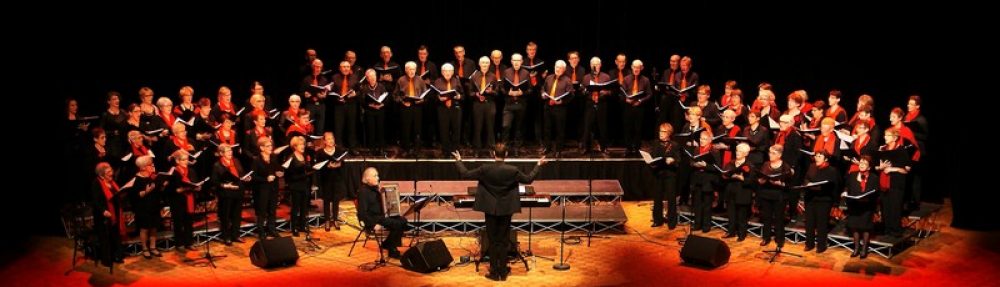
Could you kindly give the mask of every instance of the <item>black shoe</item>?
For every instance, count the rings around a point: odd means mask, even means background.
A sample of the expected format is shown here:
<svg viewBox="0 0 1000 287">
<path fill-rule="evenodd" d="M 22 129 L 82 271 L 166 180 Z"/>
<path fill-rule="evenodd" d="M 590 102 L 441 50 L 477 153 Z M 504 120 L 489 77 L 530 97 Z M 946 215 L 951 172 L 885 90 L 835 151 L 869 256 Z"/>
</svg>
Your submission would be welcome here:
<svg viewBox="0 0 1000 287">
<path fill-rule="evenodd" d="M 737 242 L 741 242 L 745 240 L 746 238 L 746 236 L 742 235 L 740 235 L 739 237 L 738 235 Z"/>
<path fill-rule="evenodd" d="M 389 251 L 388 257 L 396 259 L 400 259 L 401 257 L 401 253 L 396 248 L 392 248 L 387 250 Z"/>
<path fill-rule="evenodd" d="M 859 256 L 862 260 L 863 259 L 867 258 L 868 252 L 868 245 L 866 244 L 860 248 L 861 250 Z"/>
<path fill-rule="evenodd" d="M 734 233 L 727 233 L 721 238 L 729 238 L 736 237 L 736 234 Z"/>
<path fill-rule="evenodd" d="M 668 223 L 667 226 L 668 224 L 668 229 L 670 230 L 674 230 L 676 228 L 677 224 L 675 223 Z"/>
<path fill-rule="evenodd" d="M 805 252 L 807 252 L 812 250 L 816 247 L 812 245 L 806 245 L 806 247 L 804 249 Z"/>
<path fill-rule="evenodd" d="M 341 229 L 338 222 L 336 221 L 334 221 L 333 224 L 334 229 L 337 230 L 341 230 Z"/>
<path fill-rule="evenodd" d="M 493 281 L 502 281 L 501 276 L 498 274 L 491 272 L 489 273 L 487 273 L 485 277 Z"/>
<path fill-rule="evenodd" d="M 827 250 L 827 246 L 825 245 L 819 245 L 816 250 L 816 251 L 818 254 L 823 253 Z"/>
<path fill-rule="evenodd" d="M 226 246 L 232 246 L 232 241 L 228 240 L 224 240 L 223 244 Z"/>
<path fill-rule="evenodd" d="M 240 237 L 236 237 L 231 241 L 238 243 L 244 243 L 246 242 L 239 238 Z"/>
<path fill-rule="evenodd" d="M 278 238 L 276 237 L 280 237 L 280 236 L 277 231 L 273 230 L 268 232 L 268 236 Z"/>
<path fill-rule="evenodd" d="M 769 244 L 771 240 L 770 239 L 767 239 L 763 240 L 760 244 L 760 246 L 765 246 L 769 245 Z"/>
<path fill-rule="evenodd" d="M 655 222 L 650 226 L 653 227 L 658 227 L 663 225 L 663 223 L 661 222 Z"/>
<path fill-rule="evenodd" d="M 162 253 L 158 250 L 154 248 L 150 250 L 151 255 L 155 257 L 162 257 Z"/>
<path fill-rule="evenodd" d="M 122 257 L 117 257 L 112 261 L 115 263 L 123 264 L 124 262 L 124 258 Z"/>
<path fill-rule="evenodd" d="M 331 228 L 331 222 L 328 220 L 325 225 L 324 228 L 326 232 L 329 232 Z"/>
<path fill-rule="evenodd" d="M 299 233 L 296 229 L 295 231 L 292 231 L 292 236 L 295 237 L 299 237 Z"/>
</svg>

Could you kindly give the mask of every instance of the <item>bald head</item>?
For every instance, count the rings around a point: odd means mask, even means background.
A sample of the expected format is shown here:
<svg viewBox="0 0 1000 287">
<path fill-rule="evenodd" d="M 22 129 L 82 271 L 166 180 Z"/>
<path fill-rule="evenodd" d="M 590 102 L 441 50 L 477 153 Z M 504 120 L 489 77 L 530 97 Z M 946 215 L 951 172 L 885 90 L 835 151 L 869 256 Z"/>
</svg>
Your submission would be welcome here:
<svg viewBox="0 0 1000 287">
<path fill-rule="evenodd" d="M 362 183 L 366 184 L 370 186 L 377 186 L 379 183 L 379 177 L 377 169 L 374 167 L 369 167 L 364 170 L 362 177 Z"/>
</svg>

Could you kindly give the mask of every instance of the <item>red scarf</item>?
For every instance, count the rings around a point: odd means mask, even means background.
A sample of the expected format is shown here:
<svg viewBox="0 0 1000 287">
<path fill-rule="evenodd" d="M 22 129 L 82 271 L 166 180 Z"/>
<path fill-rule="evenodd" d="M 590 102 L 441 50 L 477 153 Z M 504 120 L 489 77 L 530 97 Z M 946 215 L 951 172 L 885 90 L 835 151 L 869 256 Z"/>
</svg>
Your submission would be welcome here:
<svg viewBox="0 0 1000 287">
<path fill-rule="evenodd" d="M 728 150 L 728 151 L 724 152 L 723 159 L 723 166 L 725 166 L 732 160 L 732 156 L 735 151 L 735 145 Z M 741 130 L 739 126 L 734 126 L 734 127 L 730 129 L 727 135 L 729 137 L 735 137 L 739 134 L 740 130 Z"/>
<path fill-rule="evenodd" d="M 905 114 L 904 122 L 910 122 L 914 120 L 918 115 L 919 117 L 919 109 L 916 110 L 911 112 L 907 112 L 906 116 Z"/>
<path fill-rule="evenodd" d="M 123 220 L 118 220 L 117 216 L 119 213 L 119 211 L 114 204 L 113 198 L 118 191 L 119 193 L 119 187 L 114 181 L 110 180 L 99 180 L 102 189 L 105 197 L 108 210 L 111 214 L 110 220 L 114 223 L 118 225 L 118 231 L 123 238 L 126 234 L 125 223 Z"/>
<path fill-rule="evenodd" d="M 836 147 L 835 145 L 836 141 L 836 135 L 833 131 L 829 133 L 824 135 L 822 134 L 818 137 L 814 143 L 813 151 L 815 152 L 826 151 L 828 154 L 833 155 Z"/>
<path fill-rule="evenodd" d="M 884 169 L 880 178 L 879 186 L 884 190 L 888 191 L 891 185 L 890 182 L 890 176 Z M 898 140 L 891 143 L 889 143 L 885 146 L 885 150 L 888 151 L 894 150 L 898 148 L 899 144 L 899 140 Z"/>
<path fill-rule="evenodd" d="M 783 146 L 785 142 L 785 138 L 786 138 L 790 131 L 790 130 L 786 131 L 779 131 L 778 135 L 775 141 L 775 144 L 781 145 Z"/>
<path fill-rule="evenodd" d="M 827 167 L 828 165 L 829 167 L 829 162 L 823 162 L 823 163 L 816 166 L 817 168 L 817 170 L 821 170 Z"/>
<path fill-rule="evenodd" d="M 220 158 L 220 161 L 224 167 L 225 167 L 229 170 L 231 174 L 238 178 L 240 177 L 240 176 L 236 167 L 233 160 L 232 159 L 228 159 L 228 161 L 225 157 L 221 157 L 223 158 Z"/>
<path fill-rule="evenodd" d="M 287 118 L 290 118 L 296 121 L 298 120 L 298 109 L 297 109 L 290 107 L 289 108 L 286 113 Z"/>
<path fill-rule="evenodd" d="M 190 151 L 194 149 L 193 145 L 191 145 L 186 137 L 183 138 L 175 136 L 171 136 L 173 142 L 178 148 L 183 150 Z"/>
<path fill-rule="evenodd" d="M 225 103 L 221 101 L 219 103 L 219 107 L 220 111 L 226 112 L 228 113 L 235 114 L 234 108 L 231 102 Z"/>
<path fill-rule="evenodd" d="M 866 187 L 869 174 L 867 171 L 866 172 L 860 173 L 861 179 L 860 183 L 861 191 L 862 194 L 866 192 Z"/>
<path fill-rule="evenodd" d="M 231 145 L 235 144 L 235 136 L 234 132 L 230 129 L 219 129 L 216 133 L 216 134 L 220 141 L 220 145 L 222 143 L 227 143 Z M 228 132 L 229 136 L 225 136 L 225 132 Z"/>
<path fill-rule="evenodd" d="M 135 158 L 147 155 L 149 151 L 148 148 L 143 145 L 138 145 L 140 146 L 132 145 L 132 150 L 134 157 Z"/>
<path fill-rule="evenodd" d="M 160 113 L 160 117 L 161 117 L 168 127 L 171 127 L 173 124 L 176 118 L 172 113 Z"/>
<path fill-rule="evenodd" d="M 309 135 L 311 132 L 312 128 L 311 124 L 302 125 L 298 124 L 292 124 L 294 125 L 290 126 L 286 132 L 286 136 L 291 134 L 295 132 L 299 132 L 303 135 Z"/>
<path fill-rule="evenodd" d="M 840 109 L 839 105 L 837 106 L 831 106 L 827 111 L 825 116 L 830 117 L 836 120 L 838 114 L 843 114 L 841 113 L 847 113 L 842 109 Z M 846 118 L 846 114 L 845 115 Z"/>
<path fill-rule="evenodd" d="M 189 183 L 191 182 L 188 177 L 189 172 L 188 167 L 184 166 L 176 166 L 176 170 L 181 177 L 182 182 Z M 186 207 L 188 213 L 194 213 L 194 195 L 192 192 L 188 192 L 185 194 L 186 200 Z"/>
<path fill-rule="evenodd" d="M 270 136 L 266 127 L 256 127 L 255 130 L 256 136 L 259 138 L 264 137 L 268 137 Z"/>
<path fill-rule="evenodd" d="M 913 145 L 916 150 L 913 155 L 911 159 L 914 161 L 919 161 L 921 156 L 915 136 L 911 129 L 901 123 L 896 126 L 899 130 L 900 138 L 912 145 Z"/>
</svg>

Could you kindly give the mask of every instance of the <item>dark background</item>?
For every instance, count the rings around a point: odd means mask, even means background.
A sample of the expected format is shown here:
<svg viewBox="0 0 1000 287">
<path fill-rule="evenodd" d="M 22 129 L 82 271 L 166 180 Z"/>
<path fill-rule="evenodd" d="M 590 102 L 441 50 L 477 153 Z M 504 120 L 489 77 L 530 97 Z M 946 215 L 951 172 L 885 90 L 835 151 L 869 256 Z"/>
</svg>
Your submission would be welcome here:
<svg viewBox="0 0 1000 287">
<path fill-rule="evenodd" d="M 298 68 L 304 62 L 305 48 L 315 48 L 328 67 L 334 67 L 348 48 L 358 52 L 358 63 L 366 67 L 377 61 L 379 46 L 392 46 L 396 63 L 415 60 L 418 45 L 429 45 L 431 61 L 441 64 L 452 59 L 451 46 L 464 44 L 468 59 L 475 60 L 494 49 L 503 50 L 505 64 L 514 52 L 523 53 L 528 40 L 539 44 L 539 56 L 550 65 L 571 50 L 579 50 L 584 66 L 592 55 L 602 57 L 605 69 L 613 67 L 613 56 L 620 52 L 645 61 L 647 77 L 653 68 L 663 71 L 671 54 L 690 55 L 703 83 L 712 85 L 714 99 L 721 94 L 723 81 L 734 79 L 744 91 L 744 101 L 748 103 L 756 96 L 756 85 L 763 80 L 773 84 L 781 108 L 791 90 L 807 89 L 811 100 L 824 99 L 833 87 L 844 92 L 842 105 L 852 112 L 858 95 L 866 92 L 876 98 L 876 117 L 881 127 L 887 126 L 891 107 L 905 107 L 907 96 L 918 93 L 924 98 L 923 113 L 929 118 L 931 134 L 925 163 L 930 169 L 924 196 L 935 202 L 950 197 L 955 211 L 954 227 L 981 229 L 997 228 L 995 216 L 988 216 L 981 193 L 963 190 L 962 165 L 956 157 L 947 155 L 960 143 L 968 140 L 956 111 L 945 108 L 957 96 L 946 78 L 952 73 L 942 68 L 941 50 L 923 40 L 934 36 L 935 23 L 923 21 L 919 14 L 888 18 L 884 11 L 872 11 L 855 7 L 814 7 L 799 13 L 774 13 L 778 9 L 748 4 L 733 6 L 705 2 L 657 3 L 670 9 L 655 8 L 650 2 L 614 1 L 578 1 L 571 3 L 545 3 L 560 9 L 548 10 L 510 7 L 536 7 L 539 2 L 527 1 L 479 2 L 447 1 L 413 5 L 383 3 L 373 7 L 300 7 L 292 9 L 255 6 L 216 11 L 188 8 L 143 9 L 134 13 L 65 16 L 70 23 L 47 35 L 31 35 L 30 47 L 39 46 L 22 58 L 54 92 L 44 98 L 54 123 L 63 118 L 64 98 L 73 97 L 80 101 L 83 116 L 101 112 L 107 90 L 121 91 L 123 107 L 136 100 L 139 86 L 151 86 L 158 96 L 175 97 L 180 86 L 193 85 L 196 99 L 205 96 L 213 98 L 220 84 L 232 88 L 235 102 L 243 103 L 253 80 L 261 80 L 275 103 L 283 104 L 299 83 Z M 28 192 L 20 195 L 43 214 L 25 227 L 31 233 L 56 234 L 62 230 L 49 194 Z M 55 184 L 56 192 L 74 192 L 80 188 Z M 56 70 L 56 82 L 46 78 Z"/>
</svg>

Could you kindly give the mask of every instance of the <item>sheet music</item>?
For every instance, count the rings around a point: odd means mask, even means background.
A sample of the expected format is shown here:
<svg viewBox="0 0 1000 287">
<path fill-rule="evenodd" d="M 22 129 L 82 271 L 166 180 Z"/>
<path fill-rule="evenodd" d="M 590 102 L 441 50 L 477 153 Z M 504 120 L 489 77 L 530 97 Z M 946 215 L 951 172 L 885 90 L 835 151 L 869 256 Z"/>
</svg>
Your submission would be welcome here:
<svg viewBox="0 0 1000 287">
<path fill-rule="evenodd" d="M 313 165 L 313 169 L 315 170 L 319 170 L 323 168 L 325 165 L 329 163 L 329 160 L 325 160 L 323 161 Z"/>
<path fill-rule="evenodd" d="M 869 195 L 877 191 L 877 189 L 873 189 L 869 191 L 859 195 L 853 196 L 849 195 L 845 195 L 846 198 L 855 199 L 861 199 L 861 198 Z"/>
<path fill-rule="evenodd" d="M 645 151 L 641 150 L 638 151 L 646 164 L 650 164 L 657 161 L 664 159 L 661 157 L 652 158 L 651 154 Z"/>
</svg>

